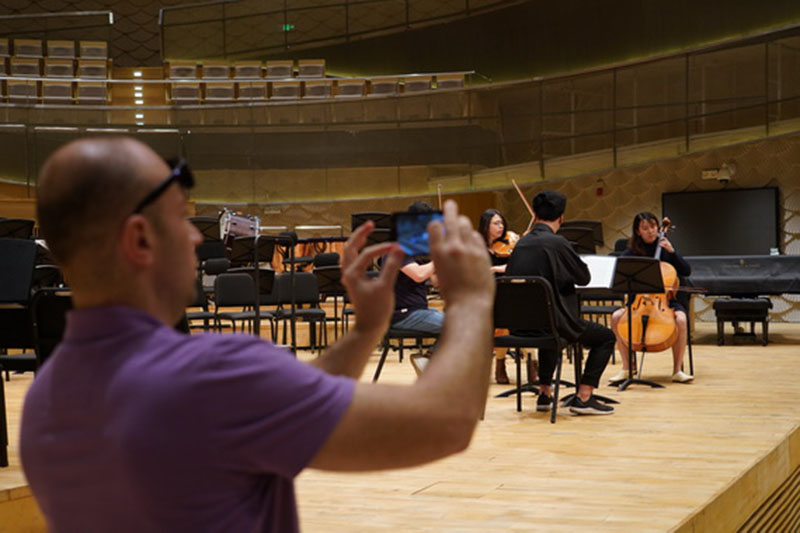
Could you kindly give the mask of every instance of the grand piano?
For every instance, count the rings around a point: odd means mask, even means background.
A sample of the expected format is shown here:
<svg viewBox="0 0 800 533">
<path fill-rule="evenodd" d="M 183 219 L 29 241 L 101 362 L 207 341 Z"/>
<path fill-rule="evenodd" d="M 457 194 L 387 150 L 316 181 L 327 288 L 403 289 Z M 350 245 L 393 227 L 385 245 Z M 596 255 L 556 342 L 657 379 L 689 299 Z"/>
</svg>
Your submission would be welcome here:
<svg viewBox="0 0 800 533">
<path fill-rule="evenodd" d="M 743 298 L 753 298 L 761 295 L 800 294 L 800 255 L 748 255 L 746 256 L 689 256 L 685 258 L 692 268 L 689 284 L 695 287 L 705 289 L 707 295 L 729 296 Z"/>
</svg>

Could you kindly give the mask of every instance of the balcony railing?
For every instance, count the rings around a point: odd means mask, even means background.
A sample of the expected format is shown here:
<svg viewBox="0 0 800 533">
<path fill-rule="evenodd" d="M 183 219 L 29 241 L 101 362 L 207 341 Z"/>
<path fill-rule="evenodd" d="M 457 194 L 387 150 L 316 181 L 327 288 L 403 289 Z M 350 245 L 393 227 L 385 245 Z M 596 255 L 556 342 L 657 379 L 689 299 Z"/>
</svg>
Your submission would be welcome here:
<svg viewBox="0 0 800 533">
<path fill-rule="evenodd" d="M 509 187 L 511 177 L 521 182 L 572 176 L 800 130 L 800 26 L 778 32 L 653 59 L 563 76 L 418 93 L 341 99 L 331 98 L 182 106 L 111 105 L 107 106 L 0 104 L 0 177 L 34 185 L 36 171 L 53 146 L 76 135 L 124 132 L 144 139 L 165 155 L 182 154 L 200 171 L 247 173 L 252 181 L 240 201 L 262 202 L 361 197 L 377 194 L 413 195 L 434 192 L 440 184 L 447 192 Z M 370 169 L 376 181 L 384 178 L 393 184 L 377 193 L 369 187 L 353 190 L 330 183 L 323 192 L 301 187 L 292 193 L 262 195 L 254 182 L 267 171 L 295 172 L 301 169 L 332 175 L 348 169 Z M 415 168 L 425 168 L 424 178 L 404 182 L 402 177 Z M 143 81 L 163 85 L 165 80 Z"/>
</svg>

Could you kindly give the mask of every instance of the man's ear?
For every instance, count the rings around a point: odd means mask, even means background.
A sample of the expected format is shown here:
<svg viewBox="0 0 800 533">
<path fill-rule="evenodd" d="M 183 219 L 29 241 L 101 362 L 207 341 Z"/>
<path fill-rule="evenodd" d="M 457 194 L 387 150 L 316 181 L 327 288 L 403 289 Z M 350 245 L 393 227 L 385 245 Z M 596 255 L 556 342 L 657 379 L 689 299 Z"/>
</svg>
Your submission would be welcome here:
<svg viewBox="0 0 800 533">
<path fill-rule="evenodd" d="M 123 257 L 127 262 L 135 266 L 142 267 L 148 266 L 154 262 L 154 238 L 155 236 L 152 225 L 143 215 L 136 214 L 127 218 L 123 224 L 121 235 L 120 249 Z"/>
</svg>

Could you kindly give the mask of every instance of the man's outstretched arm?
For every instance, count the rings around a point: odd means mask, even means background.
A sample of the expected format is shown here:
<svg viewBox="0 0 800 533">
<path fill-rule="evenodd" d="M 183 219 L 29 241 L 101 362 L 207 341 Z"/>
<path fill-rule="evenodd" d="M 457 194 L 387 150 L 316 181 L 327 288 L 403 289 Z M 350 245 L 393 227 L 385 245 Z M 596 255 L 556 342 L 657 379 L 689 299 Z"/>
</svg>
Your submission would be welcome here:
<svg viewBox="0 0 800 533">
<path fill-rule="evenodd" d="M 492 340 L 492 311 L 494 295 L 494 281 L 482 238 L 473 230 L 467 217 L 458 216 L 456 204 L 449 200 L 445 205 L 445 224 L 433 223 L 429 226 L 432 257 L 439 277 L 441 294 L 446 304 L 445 324 L 436 353 L 426 371 L 414 385 L 398 386 L 358 383 L 351 404 L 326 443 L 311 463 L 312 467 L 331 470 L 369 470 L 418 465 L 463 450 L 469 443 L 476 423 L 482 412 L 488 388 Z"/>
</svg>

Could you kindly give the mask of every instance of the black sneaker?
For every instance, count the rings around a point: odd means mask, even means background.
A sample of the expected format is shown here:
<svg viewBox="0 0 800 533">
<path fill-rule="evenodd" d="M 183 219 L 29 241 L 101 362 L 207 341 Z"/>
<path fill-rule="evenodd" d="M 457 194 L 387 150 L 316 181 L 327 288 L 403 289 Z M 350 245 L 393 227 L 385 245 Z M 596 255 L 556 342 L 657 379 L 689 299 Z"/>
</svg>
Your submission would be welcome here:
<svg viewBox="0 0 800 533">
<path fill-rule="evenodd" d="M 601 402 L 592 395 L 587 401 L 583 401 L 576 395 L 570 407 L 570 412 L 581 415 L 608 415 L 614 413 L 614 408 Z"/>
<path fill-rule="evenodd" d="M 553 402 L 553 398 L 543 393 L 538 394 L 536 410 L 540 412 L 549 412 L 552 408 Z"/>
</svg>

